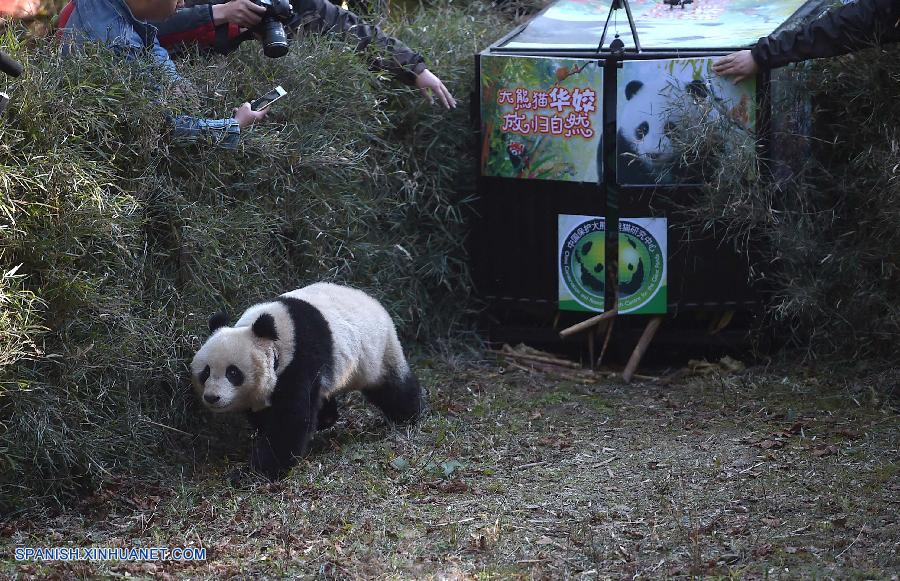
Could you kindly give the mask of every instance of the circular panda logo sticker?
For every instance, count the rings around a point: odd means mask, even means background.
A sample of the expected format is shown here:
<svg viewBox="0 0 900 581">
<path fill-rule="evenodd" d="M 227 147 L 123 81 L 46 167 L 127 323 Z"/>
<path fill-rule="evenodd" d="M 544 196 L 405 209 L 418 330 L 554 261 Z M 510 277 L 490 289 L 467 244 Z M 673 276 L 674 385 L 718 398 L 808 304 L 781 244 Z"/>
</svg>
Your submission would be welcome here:
<svg viewBox="0 0 900 581">
<path fill-rule="evenodd" d="M 639 309 L 655 296 L 663 282 L 665 258 L 660 244 L 649 231 L 637 223 L 622 219 L 619 224 L 619 298 L 619 310 L 626 313 Z"/>
<path fill-rule="evenodd" d="M 602 311 L 604 307 L 605 285 L 605 223 L 603 219 L 595 218 L 581 223 L 570 231 L 562 246 L 560 258 L 561 275 L 574 300 L 584 308 L 594 311 Z"/>
<path fill-rule="evenodd" d="M 574 301 L 583 308 L 592 311 L 601 311 L 605 309 L 606 258 L 605 221 L 601 218 L 591 218 L 579 222 L 570 229 L 561 246 L 560 261 L 560 273 L 565 286 Z M 652 301 L 665 283 L 665 249 L 650 231 L 639 223 L 620 219 L 618 254 L 619 311 L 625 313 L 637 311 Z"/>
</svg>

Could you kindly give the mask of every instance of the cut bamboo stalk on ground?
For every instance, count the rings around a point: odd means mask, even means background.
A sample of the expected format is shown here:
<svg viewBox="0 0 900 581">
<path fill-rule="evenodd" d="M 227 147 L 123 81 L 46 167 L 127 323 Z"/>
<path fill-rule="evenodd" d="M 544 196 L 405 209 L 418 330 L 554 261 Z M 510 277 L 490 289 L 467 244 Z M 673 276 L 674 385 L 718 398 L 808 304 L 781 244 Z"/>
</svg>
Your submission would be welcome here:
<svg viewBox="0 0 900 581">
<path fill-rule="evenodd" d="M 617 309 L 614 308 L 601 314 L 586 320 L 560 331 L 560 337 L 564 338 L 596 325 L 603 321 L 613 319 L 617 313 Z"/>
<path fill-rule="evenodd" d="M 615 321 L 615 318 L 611 318 L 605 331 L 605 338 L 601 350 L 599 357 L 596 364 L 598 368 L 602 365 L 602 360 L 603 360 L 609 344 Z"/>
<path fill-rule="evenodd" d="M 513 361 L 508 362 L 510 367 L 525 371 L 529 373 L 538 373 L 556 378 L 562 380 L 568 380 L 580 383 L 589 383 L 596 382 L 598 376 L 588 371 L 580 373 L 575 370 L 569 370 L 556 367 L 552 367 L 535 362 L 526 361 L 523 364 Z"/>
<path fill-rule="evenodd" d="M 490 350 L 490 352 L 501 356 L 507 356 L 516 359 L 526 360 L 549 364 L 574 369 L 579 369 L 582 367 L 576 362 L 553 357 L 517 352 L 511 349 L 504 348 L 503 350 Z"/>
<path fill-rule="evenodd" d="M 653 317 L 647 324 L 635 348 L 630 357 L 623 374 L 623 378 L 626 383 L 630 383 L 645 352 L 662 322 L 662 317 Z"/>
<path fill-rule="evenodd" d="M 595 334 L 594 330 L 590 330 L 588 334 L 588 341 L 589 363 L 589 368 L 592 372 L 594 370 L 595 356 Z"/>
</svg>

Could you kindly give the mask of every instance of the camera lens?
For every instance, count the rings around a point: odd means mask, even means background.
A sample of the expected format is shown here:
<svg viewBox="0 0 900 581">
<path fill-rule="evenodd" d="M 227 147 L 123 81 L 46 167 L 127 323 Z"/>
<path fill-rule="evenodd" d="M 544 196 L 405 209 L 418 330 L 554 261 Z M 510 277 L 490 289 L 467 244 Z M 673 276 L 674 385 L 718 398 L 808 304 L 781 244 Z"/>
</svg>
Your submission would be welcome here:
<svg viewBox="0 0 900 581">
<path fill-rule="evenodd" d="M 262 27 L 263 37 L 263 49 L 266 56 L 270 58 L 276 58 L 284 56 L 288 51 L 288 43 L 286 33 L 284 27 L 278 20 L 272 19 L 266 19 L 263 23 Z"/>
</svg>

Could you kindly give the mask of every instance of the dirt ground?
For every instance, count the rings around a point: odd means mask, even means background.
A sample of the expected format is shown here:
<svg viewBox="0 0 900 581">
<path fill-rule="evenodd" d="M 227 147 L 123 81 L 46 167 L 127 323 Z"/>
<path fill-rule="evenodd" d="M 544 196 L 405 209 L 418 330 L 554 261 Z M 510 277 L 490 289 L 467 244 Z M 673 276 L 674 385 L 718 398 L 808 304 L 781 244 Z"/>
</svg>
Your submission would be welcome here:
<svg viewBox="0 0 900 581">
<path fill-rule="evenodd" d="M 465 360 L 449 358 L 419 361 L 419 370 L 430 392 L 431 414 L 415 428 L 391 429 L 359 398 L 351 396 L 336 427 L 319 433 L 312 454 L 282 482 L 237 489 L 228 485 L 224 475 L 241 460 L 238 452 L 194 467 L 191 475 L 166 484 L 112 485 L 61 514 L 22 518 L 2 523 L 2 573 L 20 578 L 135 577 L 173 578 L 288 577 L 333 579 L 412 578 L 463 579 L 734 577 L 896 579 L 900 568 L 900 373 L 893 371 L 846 383 L 803 368 L 784 370 L 755 368 L 737 373 L 711 367 L 666 386 L 648 380 L 628 387 L 611 378 L 593 383 L 513 368 L 489 356 Z M 122 547 L 201 546 L 208 550 L 205 562 L 16 563 L 13 547 Z"/>
</svg>

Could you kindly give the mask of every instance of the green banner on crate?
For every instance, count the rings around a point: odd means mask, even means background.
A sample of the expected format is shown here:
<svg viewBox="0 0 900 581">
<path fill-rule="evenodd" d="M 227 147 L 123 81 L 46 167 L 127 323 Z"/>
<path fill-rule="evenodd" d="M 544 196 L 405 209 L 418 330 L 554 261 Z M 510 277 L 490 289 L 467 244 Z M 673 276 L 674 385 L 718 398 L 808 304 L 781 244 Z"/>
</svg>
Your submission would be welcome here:
<svg viewBox="0 0 900 581">
<path fill-rule="evenodd" d="M 619 220 L 618 280 L 619 278 L 619 314 L 661 314 L 666 312 L 667 302 L 667 222 L 665 218 L 629 218 Z M 593 312 L 605 311 L 606 250 L 605 239 L 606 231 L 604 218 L 579 215 L 558 215 L 559 254 L 559 308 L 563 310 Z"/>
</svg>

